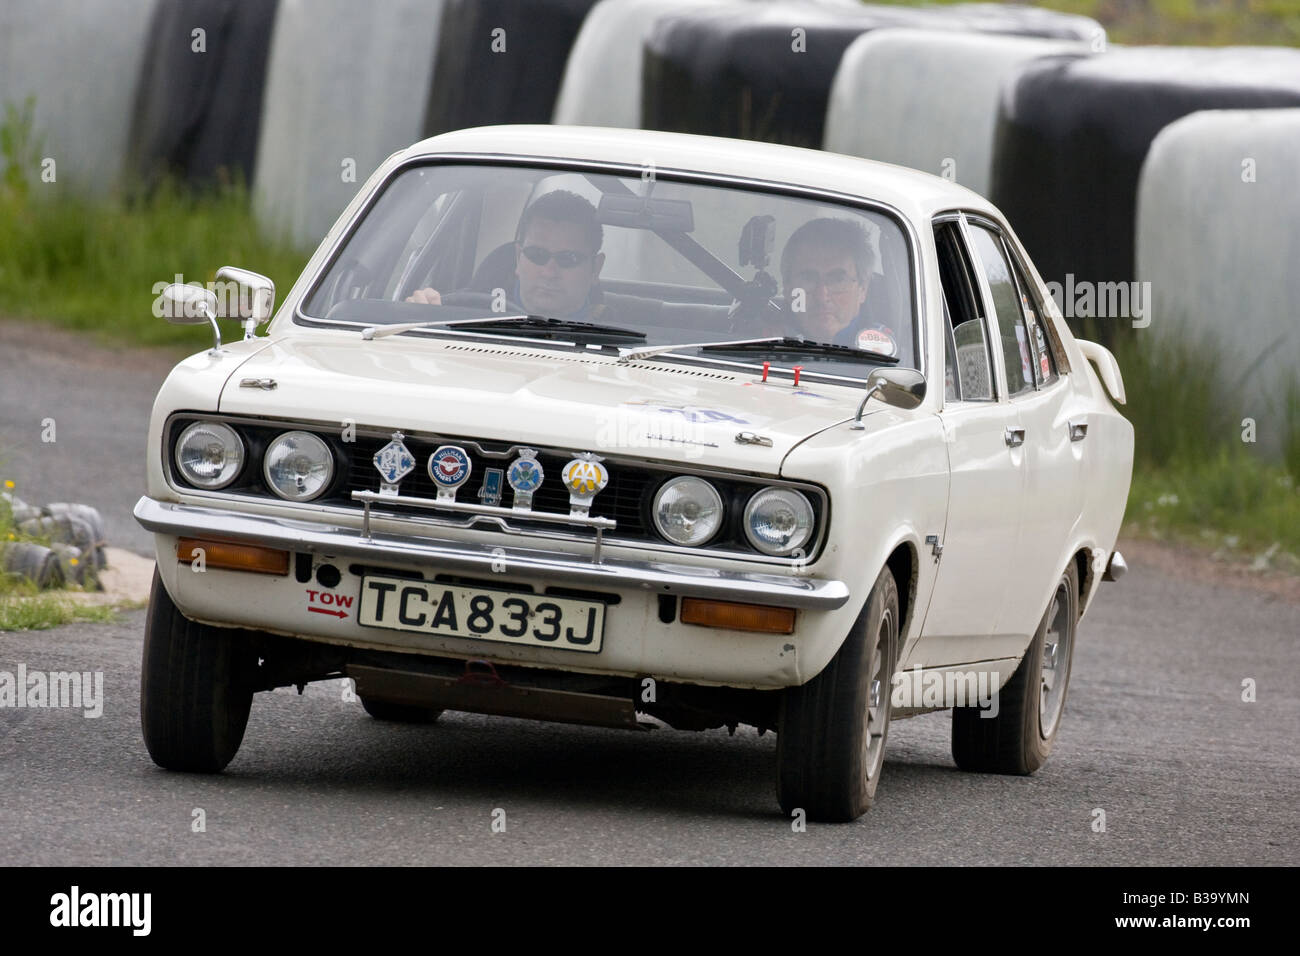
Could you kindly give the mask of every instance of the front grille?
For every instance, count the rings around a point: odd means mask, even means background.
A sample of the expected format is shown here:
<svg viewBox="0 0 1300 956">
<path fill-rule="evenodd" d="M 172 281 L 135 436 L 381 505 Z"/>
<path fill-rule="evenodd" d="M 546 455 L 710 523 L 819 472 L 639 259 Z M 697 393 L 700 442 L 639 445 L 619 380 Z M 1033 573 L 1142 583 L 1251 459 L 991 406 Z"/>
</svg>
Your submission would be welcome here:
<svg viewBox="0 0 1300 956">
<path fill-rule="evenodd" d="M 620 465 L 608 468 L 609 481 L 605 489 L 596 496 L 591 511 L 592 516 L 614 519 L 619 524 L 613 535 L 620 538 L 648 538 L 653 536 L 646 526 L 643 503 L 648 500 L 648 487 L 663 477 L 647 469 Z M 381 478 L 373 463 L 374 456 L 389 440 L 358 436 L 357 442 L 350 444 L 350 459 L 347 480 L 340 496 L 349 500 L 351 491 L 380 491 Z M 532 508 L 537 511 L 566 514 L 570 511 L 569 494 L 560 479 L 563 468 L 574 456 L 543 452 L 537 456 L 544 470 L 544 482 L 534 494 Z M 439 488 L 428 475 L 427 462 L 434 450 L 443 443 L 456 444 L 453 440 L 436 442 L 404 437 L 403 442 L 416 459 L 417 467 L 400 482 L 400 493 L 405 496 L 435 498 Z M 472 463 L 471 478 L 457 490 L 457 501 L 483 503 L 478 495 L 488 468 L 506 469 L 515 456 L 493 457 L 482 455 L 462 444 Z M 512 517 L 510 523 L 523 527 L 535 526 L 554 531 L 557 525 Z M 503 476 L 500 506 L 511 507 L 513 494 Z M 594 534 L 590 529 L 566 528 L 566 532 Z M 458 518 L 445 511 L 440 517 Z"/>
</svg>

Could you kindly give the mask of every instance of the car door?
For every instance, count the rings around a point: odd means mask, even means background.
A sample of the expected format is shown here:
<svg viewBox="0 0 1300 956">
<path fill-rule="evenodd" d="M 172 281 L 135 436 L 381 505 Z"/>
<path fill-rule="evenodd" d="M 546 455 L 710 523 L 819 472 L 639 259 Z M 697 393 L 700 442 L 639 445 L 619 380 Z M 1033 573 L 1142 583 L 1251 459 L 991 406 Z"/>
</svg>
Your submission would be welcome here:
<svg viewBox="0 0 1300 956">
<path fill-rule="evenodd" d="M 945 400 L 941 414 L 951 474 L 948 512 L 935 586 L 920 637 L 906 664 L 928 666 L 991 659 L 1003 654 L 995 639 L 999 614 L 1017 583 L 1009 568 L 1019 539 L 1024 489 L 1023 449 L 1010 443 L 1016 416 L 1005 396 L 998 361 L 997 330 L 985 300 L 959 215 L 936 219 L 935 234 L 945 306 Z"/>
<path fill-rule="evenodd" d="M 1033 635 L 1064 564 L 1083 506 L 1082 456 L 1086 449 L 1087 422 L 1065 377 L 1059 373 L 1051 335 L 1038 294 L 1029 286 L 1017 257 L 996 222 L 971 216 L 967 222 L 971 245 L 996 317 L 1010 403 L 1024 451 L 1025 491 L 1016 564 L 1022 600 L 1008 603 L 997 629 L 1004 634 Z"/>
</svg>

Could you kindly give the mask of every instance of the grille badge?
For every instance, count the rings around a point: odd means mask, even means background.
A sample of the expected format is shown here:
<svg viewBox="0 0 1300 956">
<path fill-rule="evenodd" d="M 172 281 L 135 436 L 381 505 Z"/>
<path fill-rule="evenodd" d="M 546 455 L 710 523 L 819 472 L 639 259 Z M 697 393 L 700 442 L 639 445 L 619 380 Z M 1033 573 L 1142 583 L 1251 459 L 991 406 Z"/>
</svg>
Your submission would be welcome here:
<svg viewBox="0 0 1300 956">
<path fill-rule="evenodd" d="M 582 516 L 588 515 L 595 496 L 608 485 L 609 475 L 608 470 L 601 464 L 602 458 L 590 452 L 583 452 L 566 465 L 562 473 L 562 480 L 570 492 L 571 515 Z"/>
<path fill-rule="evenodd" d="M 435 450 L 428 460 L 428 472 L 438 489 L 437 498 L 441 501 L 454 501 L 457 489 L 468 480 L 472 471 L 472 464 L 466 452 L 461 447 L 452 445 L 442 445 Z"/>
<path fill-rule="evenodd" d="M 404 435 L 399 431 L 395 431 L 390 442 L 373 455 L 373 462 L 382 478 L 380 494 L 396 496 L 399 492 L 398 483 L 415 468 L 415 459 L 403 442 Z"/>
<path fill-rule="evenodd" d="M 544 477 L 544 471 L 537 457 L 538 451 L 530 448 L 520 448 L 518 457 L 510 465 L 506 474 L 507 481 L 514 492 L 513 508 L 520 510 L 530 510 L 534 493 L 540 486 Z"/>
</svg>

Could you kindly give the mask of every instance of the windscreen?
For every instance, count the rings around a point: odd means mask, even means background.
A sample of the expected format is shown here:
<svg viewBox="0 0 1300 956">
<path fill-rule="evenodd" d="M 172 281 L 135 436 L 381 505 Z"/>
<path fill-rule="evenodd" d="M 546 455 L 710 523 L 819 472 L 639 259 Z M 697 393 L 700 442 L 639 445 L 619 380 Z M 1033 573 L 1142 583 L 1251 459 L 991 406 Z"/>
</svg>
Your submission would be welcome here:
<svg viewBox="0 0 1300 956">
<path fill-rule="evenodd" d="M 622 176 L 511 165 L 433 164 L 407 168 L 391 179 L 331 260 L 301 309 L 306 318 L 362 327 L 419 322 L 467 334 L 555 335 L 570 343 L 585 336 L 588 345 L 683 346 L 682 353 L 743 362 L 779 361 L 861 378 L 881 364 L 917 367 L 912 262 L 906 235 L 893 217 L 880 211 L 766 191 L 686 181 L 650 174 Z M 779 343 L 697 348 L 703 344 L 777 338 Z"/>
</svg>

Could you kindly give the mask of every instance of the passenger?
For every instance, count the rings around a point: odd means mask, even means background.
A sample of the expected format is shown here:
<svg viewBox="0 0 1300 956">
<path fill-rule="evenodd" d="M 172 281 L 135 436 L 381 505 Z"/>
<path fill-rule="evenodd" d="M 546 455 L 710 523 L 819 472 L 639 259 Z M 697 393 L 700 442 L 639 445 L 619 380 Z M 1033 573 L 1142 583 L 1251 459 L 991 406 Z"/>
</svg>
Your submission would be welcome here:
<svg viewBox="0 0 1300 956">
<path fill-rule="evenodd" d="M 892 356 L 898 356 L 898 346 L 893 330 L 887 325 L 861 315 L 872 275 L 877 271 L 877 255 L 863 227 L 849 219 L 817 218 L 806 222 L 791 235 L 783 250 L 780 266 L 787 307 L 796 324 L 796 332 L 813 341 L 852 346 Z"/>
<path fill-rule="evenodd" d="M 603 229 L 597 218 L 595 207 L 583 197 L 569 191 L 557 190 L 542 195 L 525 209 L 519 221 L 515 246 L 515 281 L 508 298 L 531 314 L 589 322 L 604 312 L 598 279 L 606 256 L 599 251 L 603 241 Z M 422 288 L 406 298 L 407 302 L 441 305 L 441 294 L 433 288 Z"/>
</svg>

